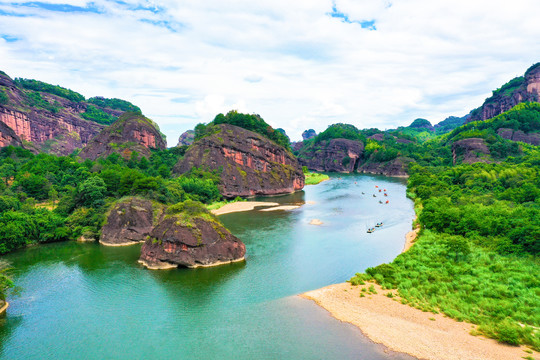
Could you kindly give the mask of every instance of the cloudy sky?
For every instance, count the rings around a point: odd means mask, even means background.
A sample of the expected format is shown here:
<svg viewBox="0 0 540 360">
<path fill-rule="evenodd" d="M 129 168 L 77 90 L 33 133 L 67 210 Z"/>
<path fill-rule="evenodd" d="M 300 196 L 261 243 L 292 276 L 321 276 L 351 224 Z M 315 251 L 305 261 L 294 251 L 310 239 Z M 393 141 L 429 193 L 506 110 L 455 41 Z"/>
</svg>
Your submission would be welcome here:
<svg viewBox="0 0 540 360">
<path fill-rule="evenodd" d="M 272 126 L 284 128 L 293 140 L 299 139 L 303 130 L 313 128 L 318 132 L 335 122 L 351 123 L 360 128 L 377 127 L 384 129 L 408 124 L 419 116 L 436 123 L 451 115 L 461 116 L 478 106 L 498 87 L 540 60 L 540 0 L 186 0 L 172 1 L 116 0 L 46 0 L 34 2 L 8 2 L 0 0 L 0 69 L 14 77 L 32 78 L 70 88 L 88 97 L 96 95 L 126 99 L 141 107 L 144 114 L 156 121 L 167 136 L 169 146 L 175 145 L 180 134 L 198 123 L 211 121 L 217 113 L 232 109 L 259 114 Z"/>
</svg>

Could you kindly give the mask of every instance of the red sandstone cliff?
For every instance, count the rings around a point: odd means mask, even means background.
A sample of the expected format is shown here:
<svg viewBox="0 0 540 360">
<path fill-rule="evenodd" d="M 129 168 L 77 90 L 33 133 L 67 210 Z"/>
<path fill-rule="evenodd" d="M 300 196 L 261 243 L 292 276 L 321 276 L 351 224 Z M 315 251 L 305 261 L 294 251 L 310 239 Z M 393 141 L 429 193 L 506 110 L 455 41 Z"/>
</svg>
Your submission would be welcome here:
<svg viewBox="0 0 540 360">
<path fill-rule="evenodd" d="M 238 196 L 271 195 L 290 193 L 300 190 L 304 187 L 305 177 L 297 160 L 290 152 L 259 134 L 239 127 L 227 124 L 216 125 L 217 132 L 199 139 L 189 148 L 184 157 L 174 167 L 174 173 L 181 174 L 188 172 L 192 167 L 201 167 L 213 170 L 221 170 L 221 181 L 220 190 L 223 196 L 231 198 Z"/>
<path fill-rule="evenodd" d="M 22 146 L 22 142 L 21 140 L 14 131 L 14 130 L 5 124 L 1 122 L 0 123 L 0 147 L 3 147 L 11 145 L 16 146 Z"/>
<path fill-rule="evenodd" d="M 473 111 L 467 122 L 482 120 L 486 120 L 509 110 L 519 103 L 531 101 L 540 102 L 540 62 L 529 68 L 526 72 L 523 77 L 516 78 L 504 85 L 498 90 L 494 92 L 493 96 L 485 100 L 484 104 L 479 108 Z"/>
<path fill-rule="evenodd" d="M 106 157 L 116 152 L 128 160 L 135 150 L 138 154 L 148 158 L 151 154 L 150 149 L 158 149 L 162 150 L 166 149 L 166 144 L 164 140 L 153 122 L 149 119 L 138 113 L 126 112 L 114 123 L 100 132 L 97 136 L 92 139 L 79 155 L 83 159 L 89 159 L 94 160 L 100 157 Z"/>
<path fill-rule="evenodd" d="M 19 88 L 8 75 L 0 71 L 0 101 L 0 121 L 10 127 L 23 141 L 30 142 L 40 151 L 60 155 L 67 155 L 84 146 L 106 126 L 85 119 L 80 115 L 87 110 L 89 104 L 85 102 L 75 102 L 59 96 L 43 92 L 30 91 Z M 96 105 L 91 105 L 115 117 L 121 116 L 122 111 L 108 108 L 102 108 Z M 40 104 L 35 104 L 29 96 L 37 94 L 44 101 Z M 48 109 L 42 106 L 47 103 L 51 105 Z"/>
</svg>

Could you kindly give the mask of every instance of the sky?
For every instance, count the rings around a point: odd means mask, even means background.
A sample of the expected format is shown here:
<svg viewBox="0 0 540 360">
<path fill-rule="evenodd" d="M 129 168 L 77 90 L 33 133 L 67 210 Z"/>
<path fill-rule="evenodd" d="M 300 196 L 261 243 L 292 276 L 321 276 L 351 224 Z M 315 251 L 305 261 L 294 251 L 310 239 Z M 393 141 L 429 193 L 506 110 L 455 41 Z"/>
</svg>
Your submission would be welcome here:
<svg viewBox="0 0 540 360">
<path fill-rule="evenodd" d="M 540 60 L 539 0 L 224 0 L 145 1 L 141 0 L 54 0 L 11 2 L 0 0 L 0 69 L 12 77 L 36 79 L 69 88 L 87 97 L 100 96 L 125 99 L 139 106 L 144 114 L 156 122 L 167 136 L 168 146 L 175 146 L 180 134 L 201 122 L 208 123 L 218 114 L 234 109 L 242 112 L 260 114 L 273 128 L 284 128 L 292 140 L 300 140 L 302 131 L 312 128 L 321 133 L 332 123 L 350 123 L 361 129 L 375 127 L 383 129 L 405 126 L 420 117 L 436 123 L 451 115 L 462 116 L 478 106 L 497 88 Z"/>
</svg>

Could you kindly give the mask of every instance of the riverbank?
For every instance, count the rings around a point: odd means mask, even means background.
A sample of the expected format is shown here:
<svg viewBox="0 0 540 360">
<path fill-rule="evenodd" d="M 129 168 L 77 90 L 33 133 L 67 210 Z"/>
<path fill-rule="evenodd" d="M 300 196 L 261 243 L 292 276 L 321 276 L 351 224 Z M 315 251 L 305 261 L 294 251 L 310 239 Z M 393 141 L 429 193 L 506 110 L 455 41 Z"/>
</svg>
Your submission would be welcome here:
<svg viewBox="0 0 540 360">
<path fill-rule="evenodd" d="M 525 351 L 526 347 L 517 347 L 501 344 L 494 340 L 479 336 L 469 335 L 475 326 L 471 324 L 454 320 L 443 315 L 426 312 L 400 303 L 395 290 L 384 290 L 377 284 L 368 283 L 364 285 L 354 286 L 349 283 L 342 283 L 333 285 L 305 293 L 299 296 L 313 301 L 328 311 L 336 319 L 353 324 L 374 342 L 383 344 L 393 351 L 405 353 L 421 359 L 436 360 L 474 360 L 478 359 L 493 360 L 522 359 L 528 356 L 532 359 L 538 359 L 538 353 L 531 354 Z M 403 252 L 407 251 L 414 243 L 419 230 L 418 228 L 406 234 L 406 240 Z"/>
<path fill-rule="evenodd" d="M 217 215 L 215 216 L 236 212 L 249 211 L 254 209 L 257 207 L 269 207 L 278 206 L 281 204 L 274 202 L 268 202 L 246 201 L 235 202 L 226 204 L 220 208 L 211 210 L 212 214 Z"/>
<path fill-rule="evenodd" d="M 4 314 L 8 307 L 9 307 L 9 303 L 8 302 L 4 302 L 2 303 L 4 304 L 0 303 L 0 315 Z"/>
</svg>

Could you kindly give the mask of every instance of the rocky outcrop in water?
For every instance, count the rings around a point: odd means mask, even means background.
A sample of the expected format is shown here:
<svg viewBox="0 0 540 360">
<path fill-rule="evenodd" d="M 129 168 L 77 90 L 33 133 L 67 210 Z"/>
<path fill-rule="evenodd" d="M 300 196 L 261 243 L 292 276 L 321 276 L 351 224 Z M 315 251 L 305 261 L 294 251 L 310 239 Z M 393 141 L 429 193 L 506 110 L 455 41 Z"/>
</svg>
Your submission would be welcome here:
<svg viewBox="0 0 540 360">
<path fill-rule="evenodd" d="M 189 202 L 185 202 L 181 212 L 170 214 L 170 210 L 152 231 L 142 247 L 139 262 L 151 269 L 164 269 L 178 267 L 186 267 L 191 268 L 211 266 L 243 260 L 245 255 L 246 249 L 244 244 L 217 221 L 215 217 L 203 209 L 193 211 L 188 207 L 199 206 Z"/>
<path fill-rule="evenodd" d="M 106 223 L 102 228 L 100 242 L 105 245 L 118 246 L 129 245 L 145 241 L 150 234 L 154 227 L 154 218 L 159 219 L 161 215 L 161 207 L 154 209 L 150 200 L 135 198 L 130 198 L 121 201 L 114 205 L 107 218 Z"/>
<path fill-rule="evenodd" d="M 509 110 L 520 103 L 529 101 L 540 102 L 540 62 L 529 68 L 523 77 L 519 77 L 512 80 L 494 92 L 492 96 L 486 100 L 482 106 L 472 112 L 470 117 L 466 122 L 489 119 L 504 112 Z"/>
<path fill-rule="evenodd" d="M 188 130 L 186 131 L 180 135 L 179 140 L 177 145 L 178 147 L 183 146 L 189 146 L 194 142 L 195 136 L 195 131 L 193 130 Z"/>
<path fill-rule="evenodd" d="M 480 138 L 468 138 L 456 141 L 452 144 L 453 164 L 462 163 L 488 162 L 492 161 L 489 150 L 484 139 Z"/>
<path fill-rule="evenodd" d="M 99 135 L 92 139 L 79 155 L 83 159 L 89 159 L 94 160 L 100 157 L 106 157 L 116 152 L 123 157 L 129 159 L 132 153 L 136 152 L 140 155 L 148 158 L 151 154 L 150 149 L 158 149 L 162 150 L 166 149 L 166 144 L 158 130 L 153 122 L 139 113 L 130 112 L 126 112 L 113 124 L 101 131 Z"/>
<path fill-rule="evenodd" d="M 208 169 L 221 171 L 221 179 L 220 190 L 222 195 L 229 198 L 239 196 L 272 195 L 290 193 L 300 190 L 304 187 L 305 177 L 297 160 L 289 151 L 257 133 L 235 126 L 227 124 L 215 125 L 215 132 L 194 142 L 183 157 L 175 166 L 173 170 L 174 174 L 182 174 L 188 172 L 194 167 L 200 167 Z"/>
<path fill-rule="evenodd" d="M 537 146 L 540 145 L 540 133 L 526 133 L 522 131 L 505 128 L 499 128 L 496 133 L 503 138 L 509 140 L 522 142 Z"/>
<path fill-rule="evenodd" d="M 300 152 L 298 160 L 302 166 L 307 166 L 310 170 L 329 172 L 342 172 L 344 173 L 353 172 L 358 166 L 364 150 L 364 145 L 362 142 L 345 139 L 334 139 L 327 141 L 323 141 L 308 148 L 305 148 Z"/>
<path fill-rule="evenodd" d="M 14 146 L 22 146 L 22 142 L 13 129 L 12 129 L 8 126 L 2 122 L 0 122 L 0 147 L 3 147 L 11 145 Z"/>
</svg>

